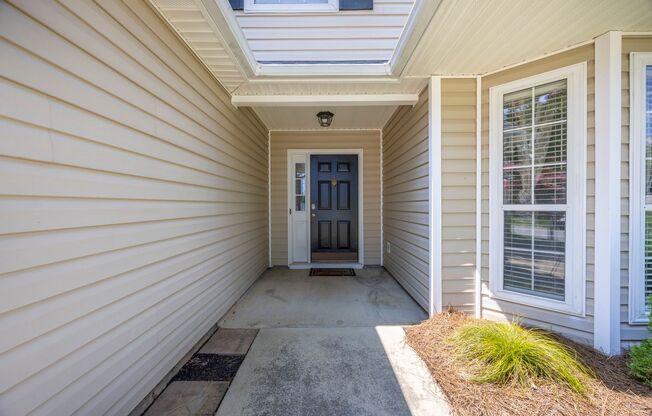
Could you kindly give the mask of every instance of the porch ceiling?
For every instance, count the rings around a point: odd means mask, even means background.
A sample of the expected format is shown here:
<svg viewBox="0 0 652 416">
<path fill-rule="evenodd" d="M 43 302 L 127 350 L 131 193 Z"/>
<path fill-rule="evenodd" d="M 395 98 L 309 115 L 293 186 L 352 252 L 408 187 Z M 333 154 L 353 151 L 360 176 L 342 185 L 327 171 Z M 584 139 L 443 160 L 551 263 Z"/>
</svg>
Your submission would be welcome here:
<svg viewBox="0 0 652 416">
<path fill-rule="evenodd" d="M 382 129 L 398 106 L 375 106 L 371 107 L 349 106 L 325 106 L 279 107 L 256 107 L 255 111 L 270 130 L 308 130 L 317 129 L 328 130 L 319 127 L 316 116 L 319 111 L 328 110 L 335 114 L 330 129 Z"/>
</svg>

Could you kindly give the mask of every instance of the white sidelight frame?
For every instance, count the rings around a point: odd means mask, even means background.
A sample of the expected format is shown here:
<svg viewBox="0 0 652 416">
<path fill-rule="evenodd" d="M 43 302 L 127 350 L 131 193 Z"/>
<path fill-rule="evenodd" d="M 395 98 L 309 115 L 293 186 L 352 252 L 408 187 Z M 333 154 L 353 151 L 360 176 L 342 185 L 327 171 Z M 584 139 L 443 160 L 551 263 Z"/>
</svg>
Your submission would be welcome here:
<svg viewBox="0 0 652 416">
<path fill-rule="evenodd" d="M 343 267 L 350 267 L 363 268 L 364 264 L 364 186 L 363 182 L 364 164 L 364 153 L 363 149 L 287 149 L 287 176 L 286 180 L 287 192 L 287 206 L 286 211 L 288 227 L 288 266 L 291 268 L 305 268 L 311 266 L 311 229 L 310 209 L 311 203 L 310 198 L 311 192 L 310 183 L 311 179 L 310 158 L 313 155 L 356 155 L 358 159 L 358 261 L 355 263 L 318 263 L 319 267 L 328 267 L 332 266 Z M 308 223 L 306 235 L 307 240 L 307 256 L 308 262 L 302 263 L 298 263 L 294 262 L 294 245 L 293 218 L 290 213 L 290 209 L 294 210 L 294 162 L 297 156 L 304 156 L 306 161 L 306 212 L 308 216 Z"/>
<path fill-rule="evenodd" d="M 646 204 L 645 190 L 646 186 L 645 166 L 646 144 L 646 67 L 652 65 L 652 52 L 635 52 L 630 54 L 630 232 L 629 251 L 630 255 L 629 274 L 629 323 L 636 325 L 648 324 L 649 314 L 646 307 L 644 294 L 645 290 L 645 218 L 646 211 L 652 211 L 652 204 Z"/>
<path fill-rule="evenodd" d="M 586 63 L 583 62 L 493 87 L 489 91 L 490 193 L 490 277 L 490 296 L 497 299 L 573 315 L 585 316 L 585 284 L 586 184 Z M 503 138 L 502 134 L 503 106 L 503 96 L 509 93 L 557 81 L 566 79 L 567 83 L 567 200 L 565 211 L 567 215 L 565 257 L 565 300 L 561 301 L 503 289 L 504 238 L 503 181 Z M 536 211 L 537 205 L 526 205 L 528 211 L 532 209 Z"/>
<path fill-rule="evenodd" d="M 339 0 L 329 0 L 324 3 L 298 3 L 260 4 L 256 4 L 254 0 L 244 0 L 244 13 L 301 13 L 324 12 L 339 12 Z"/>
</svg>

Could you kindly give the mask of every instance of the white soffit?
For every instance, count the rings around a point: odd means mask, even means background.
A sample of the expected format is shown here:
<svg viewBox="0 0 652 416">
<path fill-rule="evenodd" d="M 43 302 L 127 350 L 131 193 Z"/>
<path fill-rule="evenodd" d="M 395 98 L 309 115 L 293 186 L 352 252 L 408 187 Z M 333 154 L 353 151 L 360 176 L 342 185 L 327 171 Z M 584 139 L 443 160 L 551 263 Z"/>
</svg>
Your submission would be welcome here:
<svg viewBox="0 0 652 416">
<path fill-rule="evenodd" d="M 480 1 L 474 0 L 444 0 L 430 23 L 407 65 L 404 76 L 426 77 L 432 74 L 453 75 L 483 74 L 567 48 L 588 41 L 610 30 L 619 30 L 630 32 L 652 30 L 652 0 L 549 0 L 545 1 L 503 0 Z"/>
<path fill-rule="evenodd" d="M 254 110 L 270 130 L 305 130 L 352 129 L 381 129 L 394 112 L 398 106 L 385 106 L 363 107 L 321 105 L 317 106 L 281 107 L 255 107 Z M 318 124 L 316 114 L 320 111 L 332 111 L 335 115 L 330 128 L 321 128 Z"/>
<path fill-rule="evenodd" d="M 206 18 L 199 5 L 194 0 L 149 0 L 150 3 L 177 33 L 180 37 L 190 48 L 199 59 L 229 92 L 233 92 L 247 80 L 237 64 L 232 51 L 224 47 L 224 42 L 217 30 L 212 29 L 211 21 Z"/>
</svg>

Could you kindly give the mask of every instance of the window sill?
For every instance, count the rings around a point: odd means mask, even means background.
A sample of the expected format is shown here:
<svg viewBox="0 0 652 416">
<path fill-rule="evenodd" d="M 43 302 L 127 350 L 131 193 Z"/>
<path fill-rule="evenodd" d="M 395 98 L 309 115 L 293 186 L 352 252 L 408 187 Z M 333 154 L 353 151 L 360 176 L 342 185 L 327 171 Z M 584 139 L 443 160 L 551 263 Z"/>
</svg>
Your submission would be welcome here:
<svg viewBox="0 0 652 416">
<path fill-rule="evenodd" d="M 537 308 L 559 313 L 581 317 L 586 317 L 584 305 L 584 302 L 571 303 L 542 298 L 537 296 L 502 290 L 497 291 L 491 291 L 489 296 L 493 299 L 505 301 L 525 306 Z"/>
</svg>

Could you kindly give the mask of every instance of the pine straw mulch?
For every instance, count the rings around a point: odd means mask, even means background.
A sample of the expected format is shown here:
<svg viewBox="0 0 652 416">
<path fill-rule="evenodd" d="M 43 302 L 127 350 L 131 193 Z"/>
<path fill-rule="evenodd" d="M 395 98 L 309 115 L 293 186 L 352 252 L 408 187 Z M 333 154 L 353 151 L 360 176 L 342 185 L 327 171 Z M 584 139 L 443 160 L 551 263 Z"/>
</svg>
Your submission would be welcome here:
<svg viewBox="0 0 652 416">
<path fill-rule="evenodd" d="M 440 314 L 417 325 L 405 328 L 408 343 L 426 363 L 436 381 L 440 385 L 447 397 L 454 415 L 482 415 L 491 416 L 515 415 L 520 416 L 579 415 L 583 416 L 616 415 L 620 416 L 629 415 L 652 416 L 652 390 L 629 376 L 624 357 L 615 357 L 609 358 L 588 347 L 557 337 L 562 342 L 577 351 L 579 358 L 595 372 L 597 379 L 590 381 L 590 392 L 585 398 L 551 382 L 540 381 L 530 388 L 512 385 L 478 384 L 465 379 L 464 364 L 454 357 L 449 338 L 461 325 L 474 319 L 457 311 Z"/>
</svg>

